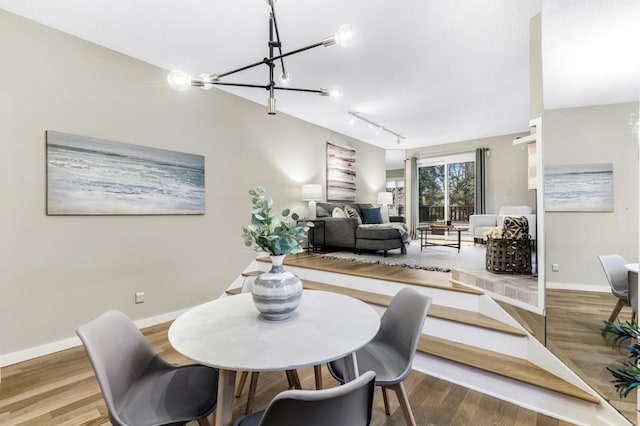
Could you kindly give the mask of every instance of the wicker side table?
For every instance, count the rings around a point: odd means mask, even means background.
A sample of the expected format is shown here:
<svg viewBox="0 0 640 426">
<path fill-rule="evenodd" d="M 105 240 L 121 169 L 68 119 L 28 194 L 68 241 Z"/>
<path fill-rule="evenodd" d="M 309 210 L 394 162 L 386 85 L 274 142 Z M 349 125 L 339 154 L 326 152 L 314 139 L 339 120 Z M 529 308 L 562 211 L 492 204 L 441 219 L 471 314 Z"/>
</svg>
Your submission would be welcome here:
<svg viewBox="0 0 640 426">
<path fill-rule="evenodd" d="M 516 239 L 488 238 L 486 250 L 486 269 L 491 272 L 498 273 L 503 273 L 520 274 L 531 273 L 532 268 L 531 257 L 531 240 L 527 238 L 525 239 Z"/>
</svg>

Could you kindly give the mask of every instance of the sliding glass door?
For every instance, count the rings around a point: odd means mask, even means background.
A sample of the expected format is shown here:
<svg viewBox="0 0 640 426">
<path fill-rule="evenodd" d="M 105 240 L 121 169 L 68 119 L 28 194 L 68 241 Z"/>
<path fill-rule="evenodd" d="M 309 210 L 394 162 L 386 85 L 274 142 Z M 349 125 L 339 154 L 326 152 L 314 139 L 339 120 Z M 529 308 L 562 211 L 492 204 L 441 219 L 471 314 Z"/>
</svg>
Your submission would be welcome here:
<svg viewBox="0 0 640 426">
<path fill-rule="evenodd" d="M 469 216 L 474 213 L 475 197 L 475 153 L 466 153 L 457 155 L 419 160 L 418 165 L 418 184 L 419 220 L 421 224 L 442 221 L 450 221 L 454 224 L 468 224 Z"/>
</svg>

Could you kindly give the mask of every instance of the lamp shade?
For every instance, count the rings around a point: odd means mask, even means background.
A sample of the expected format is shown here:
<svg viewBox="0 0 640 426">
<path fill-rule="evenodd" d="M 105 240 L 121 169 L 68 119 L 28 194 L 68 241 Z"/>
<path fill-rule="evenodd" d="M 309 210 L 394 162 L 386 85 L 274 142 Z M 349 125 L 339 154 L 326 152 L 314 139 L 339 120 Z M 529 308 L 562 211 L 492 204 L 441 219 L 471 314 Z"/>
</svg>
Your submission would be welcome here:
<svg viewBox="0 0 640 426">
<path fill-rule="evenodd" d="M 322 201 L 322 186 L 319 184 L 306 184 L 302 185 L 301 194 L 301 200 L 306 201 Z"/>
<path fill-rule="evenodd" d="M 393 194 L 390 192 L 380 192 L 378 193 L 377 204 L 383 205 L 386 205 L 393 204 Z"/>
</svg>

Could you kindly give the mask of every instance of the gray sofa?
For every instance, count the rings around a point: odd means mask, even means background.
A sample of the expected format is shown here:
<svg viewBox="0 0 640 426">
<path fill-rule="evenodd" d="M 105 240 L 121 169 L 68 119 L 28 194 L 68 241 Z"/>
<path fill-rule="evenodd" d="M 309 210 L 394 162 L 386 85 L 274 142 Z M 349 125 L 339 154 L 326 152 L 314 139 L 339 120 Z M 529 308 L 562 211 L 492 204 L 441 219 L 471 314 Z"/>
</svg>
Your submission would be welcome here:
<svg viewBox="0 0 640 426">
<path fill-rule="evenodd" d="M 351 249 L 356 252 L 367 251 L 384 251 L 385 257 L 388 250 L 401 249 L 402 254 L 406 254 L 406 245 L 408 241 L 405 224 L 394 219 L 394 223 L 386 223 L 377 225 L 361 224 L 357 218 L 347 217 L 332 217 L 332 213 L 335 207 L 344 209 L 347 204 L 333 203 L 318 203 L 316 207 L 316 227 L 314 231 L 314 245 L 325 247 Z M 362 219 L 362 209 L 375 207 L 370 204 L 350 204 L 353 208 L 357 211 Z"/>
</svg>

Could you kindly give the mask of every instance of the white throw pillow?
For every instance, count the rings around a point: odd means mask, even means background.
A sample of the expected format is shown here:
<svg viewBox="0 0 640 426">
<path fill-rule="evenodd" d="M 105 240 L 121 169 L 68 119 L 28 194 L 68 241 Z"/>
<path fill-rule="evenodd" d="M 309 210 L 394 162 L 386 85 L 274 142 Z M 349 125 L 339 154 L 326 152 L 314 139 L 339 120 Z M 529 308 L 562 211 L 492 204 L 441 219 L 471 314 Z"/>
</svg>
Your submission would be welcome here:
<svg viewBox="0 0 640 426">
<path fill-rule="evenodd" d="M 346 218 L 347 216 L 344 210 L 338 207 L 334 207 L 333 211 L 332 212 L 332 217 L 337 218 Z"/>
<path fill-rule="evenodd" d="M 384 223 L 390 223 L 389 213 L 389 209 L 388 205 L 385 204 L 380 206 L 380 211 L 383 224 Z"/>
</svg>

